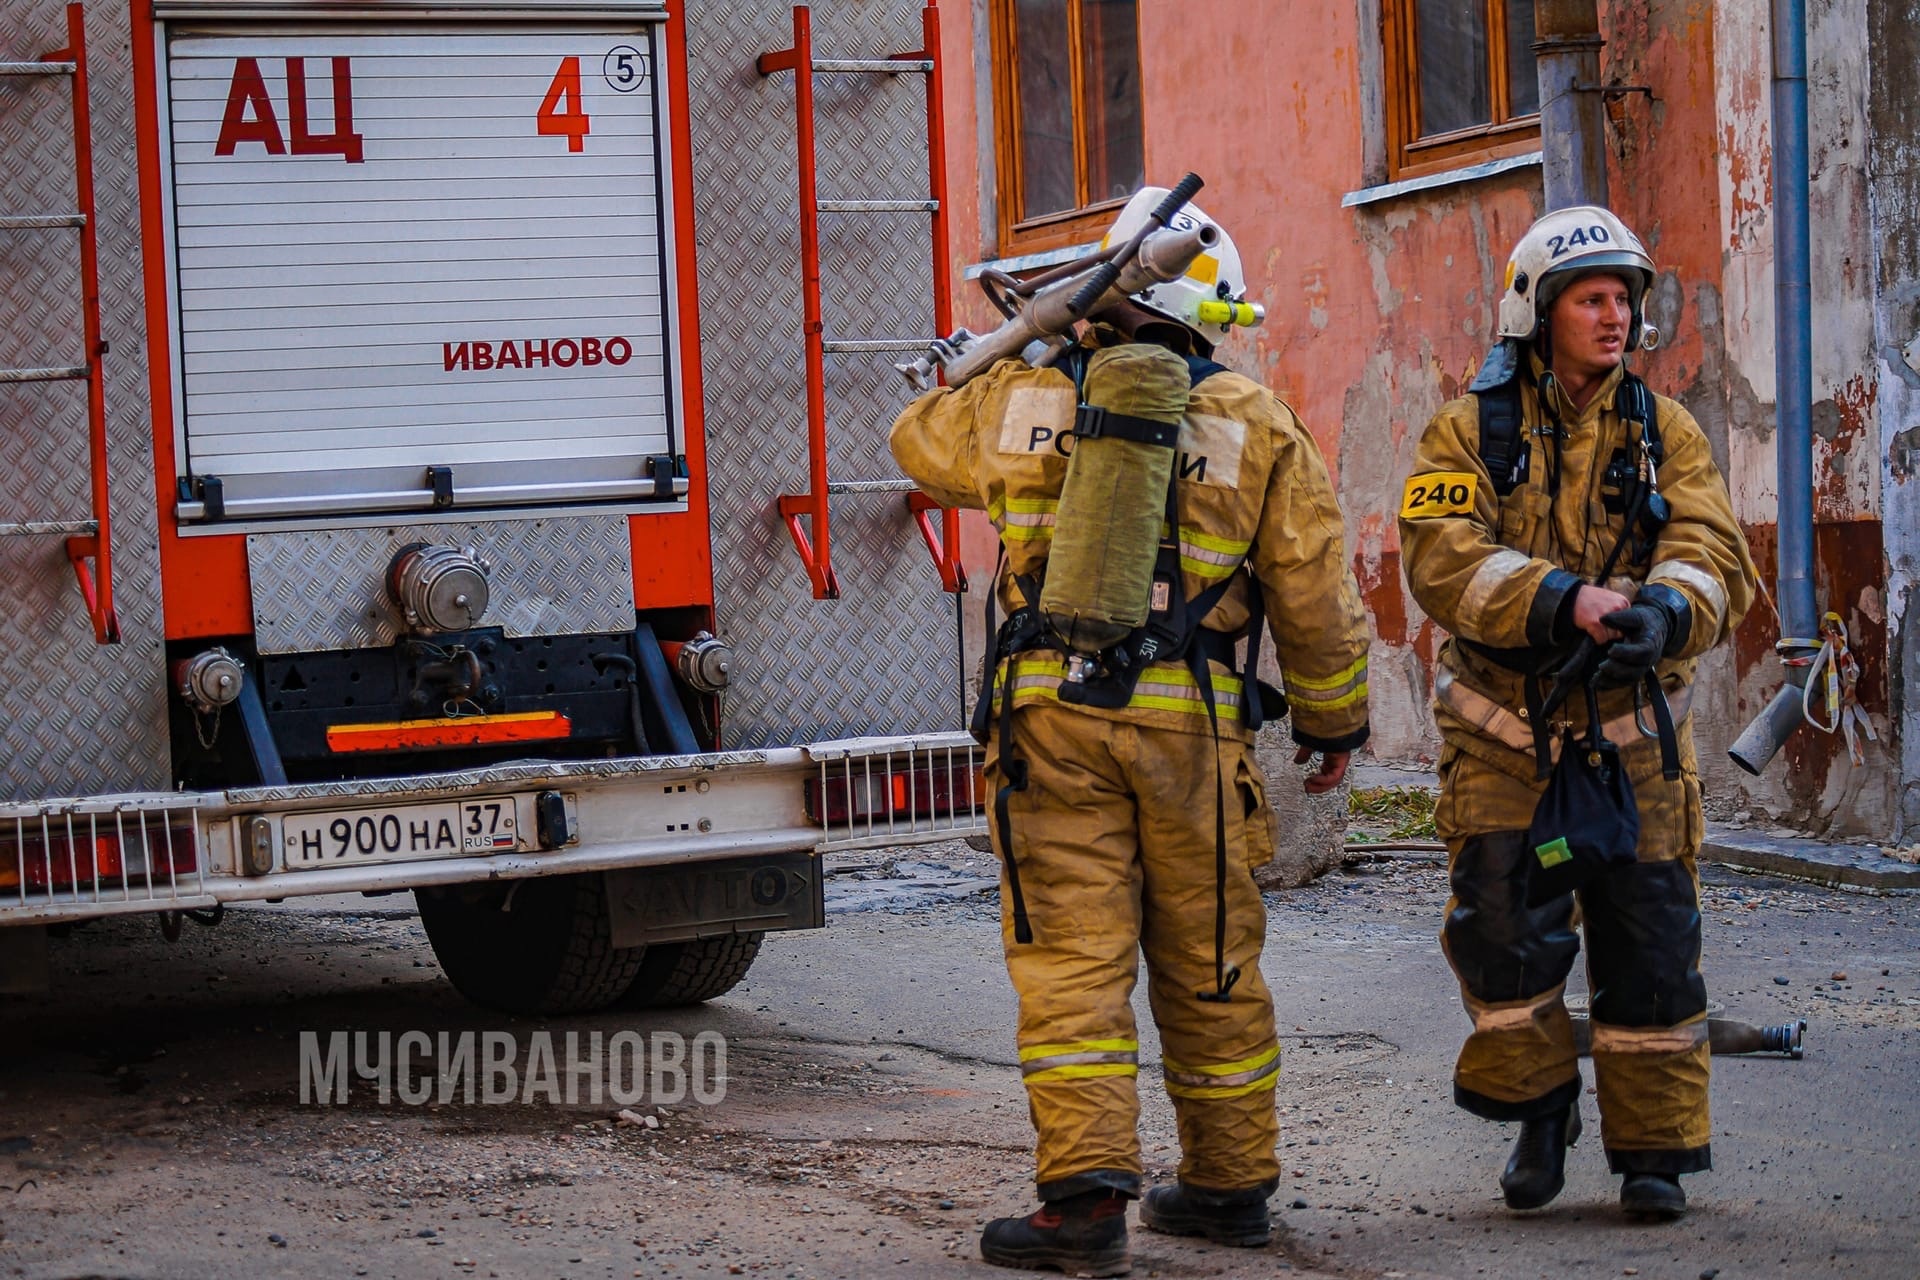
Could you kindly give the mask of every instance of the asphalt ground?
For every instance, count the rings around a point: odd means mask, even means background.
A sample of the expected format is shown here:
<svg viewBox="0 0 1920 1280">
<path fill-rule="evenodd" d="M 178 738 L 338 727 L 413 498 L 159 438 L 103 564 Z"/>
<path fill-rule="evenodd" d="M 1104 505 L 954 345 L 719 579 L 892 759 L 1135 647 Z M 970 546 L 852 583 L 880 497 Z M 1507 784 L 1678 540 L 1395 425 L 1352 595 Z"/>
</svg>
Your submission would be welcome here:
<svg viewBox="0 0 1920 1280">
<path fill-rule="evenodd" d="M 661 1014 L 601 1014 L 538 1024 L 467 1005 L 440 977 L 405 896 L 251 907 L 168 945 L 148 918 L 100 922 L 54 941 L 52 992 L 0 1003 L 0 1274 L 27 1277 L 503 1277 L 996 1275 L 976 1258 L 982 1221 L 1031 1208 L 1031 1137 L 1012 1039 L 1014 1000 L 1002 968 L 991 860 L 959 845 L 838 864 L 827 930 L 773 936 L 745 985 L 707 1006 Z M 1449 1065 L 1467 1024 L 1436 941 L 1445 875 L 1430 862 L 1378 860 L 1269 899 L 1265 972 L 1276 994 L 1283 1044 L 1281 1225 L 1272 1248 L 1246 1252 L 1134 1231 L 1135 1276 L 1548 1277 L 1920 1276 L 1920 933 L 1913 902 L 1707 868 L 1705 893 L 1707 982 L 1725 1015 L 1756 1023 L 1808 1020 L 1806 1058 L 1716 1058 L 1713 1172 L 1687 1179 L 1694 1211 L 1672 1226 L 1627 1223 L 1593 1135 L 1570 1154 L 1568 1188 L 1548 1211 L 1516 1219 L 1500 1205 L 1496 1183 L 1513 1130 L 1467 1117 L 1449 1103 Z M 357 1086 L 344 1106 L 300 1101 L 300 1032 L 505 1032 L 523 1054 L 538 1032 L 718 1032 L 727 1042 L 724 1101 L 631 1107 L 636 1124 L 584 1099 L 404 1105 Z M 1150 1175 L 1169 1178 L 1177 1157 L 1171 1111 L 1153 1068 L 1142 1067 L 1142 1141 Z M 1141 998 L 1142 1062 L 1159 1059 Z"/>
</svg>

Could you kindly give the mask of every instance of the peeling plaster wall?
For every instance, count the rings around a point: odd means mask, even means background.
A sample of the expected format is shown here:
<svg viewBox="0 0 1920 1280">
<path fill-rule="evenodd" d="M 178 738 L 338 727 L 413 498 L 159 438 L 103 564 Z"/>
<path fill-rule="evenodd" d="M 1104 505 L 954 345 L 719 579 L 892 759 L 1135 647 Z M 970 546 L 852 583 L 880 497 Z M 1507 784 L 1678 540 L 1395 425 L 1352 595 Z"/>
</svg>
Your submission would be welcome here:
<svg viewBox="0 0 1920 1280">
<path fill-rule="evenodd" d="M 1880 518 L 1881 460 L 1874 294 L 1874 238 L 1867 178 L 1869 64 L 1866 0 L 1809 0 L 1808 31 L 1812 273 L 1816 606 L 1840 612 L 1866 669 L 1860 692 L 1869 710 L 1887 712 L 1885 575 Z M 1724 355 L 1712 375 L 1725 397 L 1729 472 L 1737 512 L 1746 527 L 1767 588 L 1735 638 L 1734 659 L 1738 672 L 1731 727 L 1739 729 L 1766 703 L 1783 678 L 1771 649 L 1780 632 L 1771 599 L 1777 579 L 1777 510 L 1770 18 L 1766 7 L 1725 0 L 1714 6 L 1713 41 L 1717 100 Z M 1803 730 L 1760 779 L 1724 769 L 1717 742 L 1713 759 L 1741 809 L 1812 831 L 1889 836 L 1899 765 L 1897 750 L 1870 749 L 1865 766 L 1852 767 L 1838 738 Z"/>
<path fill-rule="evenodd" d="M 1221 348 L 1225 362 L 1263 380 L 1301 413 L 1332 467 L 1349 526 L 1352 560 L 1376 628 L 1372 680 L 1375 754 L 1387 759 L 1430 759 L 1438 748 L 1426 702 L 1440 635 L 1405 592 L 1393 516 L 1418 433 L 1438 406 L 1462 392 L 1490 341 L 1506 252 L 1541 209 L 1539 171 L 1528 168 L 1343 210 L 1341 197 L 1383 177 L 1378 3 L 1310 6 L 1198 0 L 1141 6 L 1147 174 L 1165 184 L 1190 168 L 1210 181 L 1198 201 L 1232 231 L 1269 321 Z M 1608 102 L 1611 203 L 1645 236 L 1661 269 L 1649 309 L 1666 340 L 1637 365 L 1653 386 L 1686 404 L 1707 431 L 1772 590 L 1774 537 L 1773 350 L 1769 42 L 1767 7 L 1737 0 L 1602 0 L 1603 79 L 1651 89 Z M 1867 21 L 1905 33 L 1903 6 L 1890 0 L 1812 0 L 1816 451 L 1822 604 L 1839 599 L 1885 694 L 1885 578 L 1878 549 L 1880 490 L 1920 471 L 1920 374 L 1908 368 L 1888 404 L 1884 368 L 1920 325 L 1920 287 L 1876 312 L 1873 208 L 1897 197 L 1909 211 L 1920 198 L 1910 150 L 1896 179 L 1874 151 L 1879 184 L 1869 189 Z M 1757 810 L 1810 827 L 1885 832 L 1897 770 L 1888 755 L 1852 771 L 1820 735 L 1801 734 L 1791 779 L 1780 764 L 1750 789 L 1723 750 L 1778 683 L 1771 607 L 1761 601 L 1742 630 L 1737 651 L 1720 651 L 1704 666 L 1695 715 L 1705 781 L 1720 811 Z M 969 157 L 954 156 L 955 190 L 979 190 L 980 206 L 955 213 L 956 261 L 994 257 L 992 184 L 978 175 L 992 131 L 977 120 L 990 107 L 984 54 L 963 92 L 949 88 L 950 138 L 964 138 Z M 1878 129 L 1914 137 L 1905 102 L 1874 102 Z M 980 46 L 985 4 L 973 2 L 973 32 L 948 34 L 948 50 Z M 1916 279 L 1911 266 L 1890 267 L 1884 238 L 1878 278 Z M 964 322 L 992 324 L 982 305 L 962 294 Z M 1911 584 L 1915 555 L 1905 547 L 1901 582 Z M 1905 66 L 1894 81 L 1911 87 L 1920 67 Z"/>
<path fill-rule="evenodd" d="M 1879 437 L 1887 574 L 1889 696 L 1897 714 L 1899 778 L 1895 800 L 1902 837 L 1910 841 L 1920 832 L 1920 704 L 1920 646 L 1914 635 L 1916 585 L 1920 583 L 1920 369 L 1920 231 L 1920 106 L 1913 89 L 1920 81 L 1920 35 L 1912 21 L 1911 5 L 1897 0 L 1870 0 L 1866 24 L 1868 45 L 1874 52 L 1868 103 L 1873 238 L 1877 251 L 1872 280 L 1876 290 L 1875 365 L 1878 371 Z"/>
</svg>

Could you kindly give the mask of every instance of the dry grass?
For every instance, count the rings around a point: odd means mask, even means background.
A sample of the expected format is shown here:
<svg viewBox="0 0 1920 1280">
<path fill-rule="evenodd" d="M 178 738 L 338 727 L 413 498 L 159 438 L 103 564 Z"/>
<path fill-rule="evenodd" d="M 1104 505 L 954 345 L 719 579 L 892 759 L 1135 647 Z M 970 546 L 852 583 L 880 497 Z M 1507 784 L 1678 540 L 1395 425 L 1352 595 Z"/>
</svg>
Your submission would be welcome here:
<svg viewBox="0 0 1920 1280">
<path fill-rule="evenodd" d="M 1434 822 L 1435 793 L 1428 788 L 1404 786 L 1383 786 L 1351 789 L 1348 806 L 1351 826 L 1359 830 L 1349 830 L 1349 840 L 1362 840 L 1370 838 L 1394 840 L 1431 839 L 1436 837 Z"/>
</svg>

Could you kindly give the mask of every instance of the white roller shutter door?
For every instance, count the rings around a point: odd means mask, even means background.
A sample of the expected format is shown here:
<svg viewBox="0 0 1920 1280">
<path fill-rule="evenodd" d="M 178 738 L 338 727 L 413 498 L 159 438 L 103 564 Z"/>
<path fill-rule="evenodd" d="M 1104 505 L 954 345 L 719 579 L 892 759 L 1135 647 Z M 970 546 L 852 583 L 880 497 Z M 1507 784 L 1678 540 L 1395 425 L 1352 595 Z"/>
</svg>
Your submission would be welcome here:
<svg viewBox="0 0 1920 1280">
<path fill-rule="evenodd" d="M 436 476 L 457 507 L 662 496 L 648 459 L 676 453 L 670 241 L 656 26 L 621 29 L 466 29 L 172 30 L 167 40 L 166 128 L 178 442 L 191 477 L 215 477 L 229 518 L 429 506 Z"/>
</svg>

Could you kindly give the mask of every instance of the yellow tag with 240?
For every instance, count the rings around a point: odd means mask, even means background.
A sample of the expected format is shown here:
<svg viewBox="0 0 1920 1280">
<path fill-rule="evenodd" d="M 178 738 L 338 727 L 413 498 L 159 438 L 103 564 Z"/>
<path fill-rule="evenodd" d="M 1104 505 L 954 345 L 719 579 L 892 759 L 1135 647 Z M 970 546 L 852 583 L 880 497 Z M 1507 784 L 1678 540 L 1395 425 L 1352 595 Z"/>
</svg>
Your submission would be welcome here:
<svg viewBox="0 0 1920 1280">
<path fill-rule="evenodd" d="M 1438 472 L 1410 476 L 1406 483 L 1400 515 L 1404 520 L 1467 514 L 1472 511 L 1479 476 L 1466 472 Z"/>
</svg>

